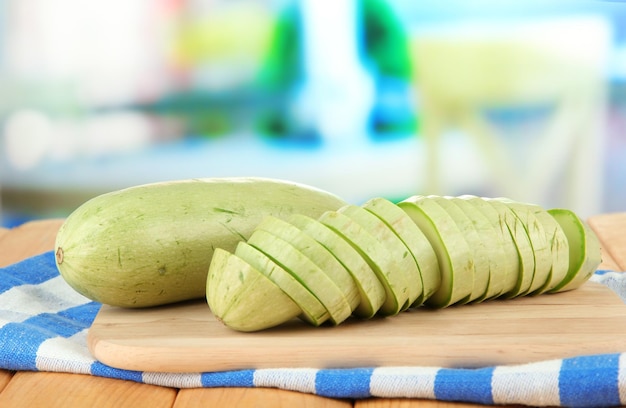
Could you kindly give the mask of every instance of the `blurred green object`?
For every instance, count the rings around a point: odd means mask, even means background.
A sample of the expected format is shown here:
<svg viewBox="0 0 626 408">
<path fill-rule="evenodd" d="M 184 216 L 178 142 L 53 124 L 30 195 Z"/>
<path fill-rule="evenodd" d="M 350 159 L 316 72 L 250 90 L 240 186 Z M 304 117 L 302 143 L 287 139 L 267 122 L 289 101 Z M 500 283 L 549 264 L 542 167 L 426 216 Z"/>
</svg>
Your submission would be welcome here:
<svg viewBox="0 0 626 408">
<path fill-rule="evenodd" d="M 372 108 L 370 127 L 374 138 L 391 134 L 415 134 L 417 127 L 417 119 L 412 98 L 411 75 L 411 62 L 408 37 L 403 23 L 386 0 L 361 0 L 359 9 L 360 33 L 357 37 L 361 39 L 357 45 L 363 63 L 375 77 L 377 93 L 376 103 Z M 260 113 L 257 127 L 262 135 L 277 139 L 295 139 L 309 143 L 319 140 L 320 135 L 312 134 L 309 130 L 299 127 L 298 119 L 289 115 L 290 98 L 294 87 L 303 80 L 303 70 L 301 57 L 302 37 L 302 17 L 296 1 L 282 11 L 277 20 L 267 56 L 258 76 L 257 82 L 260 90 L 267 95 L 273 95 L 273 103 L 263 108 Z"/>
<path fill-rule="evenodd" d="M 364 51 L 368 59 L 372 61 L 375 66 L 379 75 L 409 81 L 411 76 L 411 61 L 409 53 L 409 43 L 407 34 L 402 22 L 386 0 L 362 0 L 361 17 L 363 24 Z"/>
<path fill-rule="evenodd" d="M 224 137 L 239 131 L 250 131 L 269 139 L 307 146 L 318 145 L 322 136 L 309 126 L 312 118 L 305 118 L 294 109 L 294 99 L 298 88 L 306 78 L 303 57 L 303 16 L 299 1 L 294 1 L 275 11 L 271 21 L 266 12 L 256 20 L 249 10 L 231 9 L 225 16 L 244 16 L 253 28 L 252 33 L 236 30 L 227 20 L 216 27 L 208 27 L 207 19 L 187 17 L 191 20 L 181 27 L 175 46 L 177 61 L 189 70 L 192 77 L 195 71 L 200 77 L 206 64 L 206 78 L 197 79 L 198 83 L 192 81 L 183 88 L 170 92 L 159 99 L 135 104 L 129 108 L 178 120 L 186 136 L 215 138 Z M 358 0 L 358 41 L 355 45 L 361 58 L 361 62 L 374 77 L 376 96 L 369 118 L 370 139 L 384 139 L 394 135 L 415 134 L 417 122 L 411 84 L 411 59 L 409 54 L 407 34 L 403 23 L 386 0 Z M 254 61 L 254 70 L 249 72 L 250 76 L 241 76 L 242 81 L 211 87 L 213 82 L 219 83 L 211 75 L 223 75 L 230 59 L 237 51 L 228 50 L 229 41 L 234 41 L 233 46 L 242 50 L 252 50 L 247 62 Z M 239 64 L 236 58 L 229 62 L 236 72 Z M 217 29 L 223 29 L 224 33 L 217 35 Z M 250 35 L 263 38 L 250 39 Z M 247 39 L 251 40 L 249 44 L 243 44 Z M 230 40 L 233 35 L 239 39 Z"/>
<path fill-rule="evenodd" d="M 377 98 L 372 114 L 372 128 L 374 137 L 388 137 L 395 134 L 417 134 L 418 126 L 418 120 L 411 86 L 412 74 L 407 30 L 402 21 L 386 0 L 362 0 L 363 4 L 361 10 L 364 29 L 364 50 L 367 58 L 375 68 L 377 84 Z"/>
</svg>

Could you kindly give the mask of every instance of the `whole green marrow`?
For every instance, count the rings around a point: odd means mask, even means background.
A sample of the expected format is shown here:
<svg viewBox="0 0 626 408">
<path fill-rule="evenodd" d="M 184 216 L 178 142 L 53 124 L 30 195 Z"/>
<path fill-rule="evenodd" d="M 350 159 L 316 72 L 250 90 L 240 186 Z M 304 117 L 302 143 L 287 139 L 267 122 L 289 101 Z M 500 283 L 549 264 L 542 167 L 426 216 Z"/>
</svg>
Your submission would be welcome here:
<svg viewBox="0 0 626 408">
<path fill-rule="evenodd" d="M 66 282 L 78 292 L 90 299 L 109 305 L 131 308 L 155 306 L 204 297 L 206 292 L 206 279 L 213 252 L 217 247 L 233 252 L 238 242 L 248 239 L 254 229 L 267 214 L 282 218 L 297 213 L 317 217 L 327 210 L 335 210 L 347 203 L 337 196 L 310 186 L 276 179 L 235 177 L 182 180 L 141 185 L 100 195 L 82 204 L 67 217 L 57 234 L 55 248 L 57 268 Z"/>
</svg>

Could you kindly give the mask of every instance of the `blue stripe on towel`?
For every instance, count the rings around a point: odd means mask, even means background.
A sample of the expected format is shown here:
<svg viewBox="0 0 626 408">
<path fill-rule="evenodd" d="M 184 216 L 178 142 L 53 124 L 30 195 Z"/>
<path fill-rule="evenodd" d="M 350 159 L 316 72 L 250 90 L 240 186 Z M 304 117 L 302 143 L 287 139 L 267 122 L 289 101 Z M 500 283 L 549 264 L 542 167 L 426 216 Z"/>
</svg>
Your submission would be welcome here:
<svg viewBox="0 0 626 408">
<path fill-rule="evenodd" d="M 92 364 L 91 369 L 92 375 L 109 378 L 120 379 L 132 381 L 137 382 L 142 382 L 142 372 L 138 371 L 127 370 L 119 369 L 108 366 L 97 361 Z"/>
<path fill-rule="evenodd" d="M 14 370 L 36 370 L 37 351 L 44 341 L 57 337 L 67 338 L 89 327 L 99 307 L 98 303 L 92 302 L 87 304 L 76 306 L 57 313 L 45 313 L 33 316 L 22 322 L 15 322 L 9 323 L 0 328 L 0 360 L 3 368 Z"/>
<path fill-rule="evenodd" d="M 254 370 L 237 370 L 233 371 L 226 371 L 206 373 L 202 373 L 201 378 L 201 383 L 203 387 L 250 387 L 254 386 Z"/>
<path fill-rule="evenodd" d="M 559 377 L 560 398 L 562 406 L 581 407 L 618 406 L 620 402 L 618 379 L 620 354 L 605 354 L 601 355 L 586 356 L 564 359 L 562 365 Z"/>
<path fill-rule="evenodd" d="M 97 303 L 92 302 L 87 304 L 73 307 L 57 313 L 45 313 L 34 316 L 21 323 L 34 328 L 49 338 L 56 337 L 69 337 L 89 327 L 94 318 L 99 306 Z"/>
<path fill-rule="evenodd" d="M 491 381 L 493 372 L 493 368 L 472 369 L 449 369 L 443 368 L 436 374 L 434 391 L 436 398 L 440 400 L 453 401 L 463 401 L 484 404 L 493 404 Z"/>
<path fill-rule="evenodd" d="M 323 369 L 318 372 L 316 376 L 316 386 L 315 384 L 316 393 L 323 396 L 334 398 L 365 398 L 370 396 L 370 380 L 373 372 L 373 368 L 357 368 L 353 369 Z"/>
<path fill-rule="evenodd" d="M 97 302 L 91 302 L 84 304 L 80 305 L 58 312 L 58 315 L 74 321 L 86 328 L 90 327 L 94 320 L 98 312 L 101 307 L 101 304 Z"/>
<path fill-rule="evenodd" d="M 35 326 L 30 325 L 22 323 L 10 323 L 3 326 L 0 330 L 0 361 L 2 364 L 1 368 L 11 370 L 36 370 L 36 362 L 37 350 L 41 344 L 52 336 L 50 332 L 45 330 L 40 330 Z"/>
<path fill-rule="evenodd" d="M 44 282 L 59 275 L 54 259 L 54 253 L 50 251 L 45 253 L 32 257 L 26 259 L 18 263 L 0 269 L 0 294 L 14 287 L 27 284 L 36 285 Z"/>
<path fill-rule="evenodd" d="M 594 272 L 594 274 L 599 276 L 602 275 L 612 272 L 615 272 L 612 270 L 606 270 L 602 269 L 602 270 L 599 269 Z"/>
</svg>

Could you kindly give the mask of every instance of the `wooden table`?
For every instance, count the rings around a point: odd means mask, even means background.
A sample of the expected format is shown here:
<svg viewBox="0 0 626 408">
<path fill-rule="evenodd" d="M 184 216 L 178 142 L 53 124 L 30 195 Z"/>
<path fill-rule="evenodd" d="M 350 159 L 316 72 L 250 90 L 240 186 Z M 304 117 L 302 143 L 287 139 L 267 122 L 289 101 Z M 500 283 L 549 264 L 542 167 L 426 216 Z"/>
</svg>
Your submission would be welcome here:
<svg viewBox="0 0 626 408">
<path fill-rule="evenodd" d="M 0 407 L 43 407 L 47 408 L 96 406 L 101 408 L 110 407 L 156 408 L 167 407 L 181 408 L 218 406 L 291 407 L 295 406 L 318 407 L 398 408 L 403 407 L 471 407 L 476 405 L 423 400 L 396 399 L 336 400 L 308 394 L 275 389 L 241 388 L 176 389 L 85 375 L 41 372 L 15 372 L 0 370 Z M 58 219 L 29 222 L 13 229 L 0 229 L 0 267 L 14 263 L 28 257 L 53 249 L 56 232 L 63 221 Z M 626 271 L 626 212 L 600 215 L 589 218 L 589 223 L 599 236 L 603 246 L 603 262 L 600 268 L 621 271 Z"/>
</svg>

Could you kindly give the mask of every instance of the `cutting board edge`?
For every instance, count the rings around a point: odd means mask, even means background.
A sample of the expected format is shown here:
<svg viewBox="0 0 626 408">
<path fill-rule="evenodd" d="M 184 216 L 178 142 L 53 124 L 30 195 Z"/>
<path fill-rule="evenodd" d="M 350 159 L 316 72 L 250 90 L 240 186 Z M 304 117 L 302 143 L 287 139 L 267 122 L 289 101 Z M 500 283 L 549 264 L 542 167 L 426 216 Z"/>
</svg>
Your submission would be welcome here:
<svg viewBox="0 0 626 408">
<path fill-rule="evenodd" d="M 131 346 L 125 347 L 98 341 L 90 347 L 95 358 L 102 363 L 114 368 L 126 370 L 148 372 L 203 373 L 233 370 L 264 369 L 279 368 L 283 369 L 294 368 L 335 369 L 412 366 L 451 368 L 484 368 L 496 366 L 509 366 L 529 364 L 576 357 L 586 355 L 618 354 L 626 351 L 626 340 L 617 340 L 610 342 L 599 342 L 588 352 L 577 352 L 565 350 L 561 352 L 533 350 L 531 359 L 524 354 L 512 358 L 509 353 L 506 358 L 502 352 L 499 356 L 484 359 L 471 354 L 442 356 L 423 356 L 413 359 L 401 354 L 391 356 L 387 354 L 384 359 L 368 358 L 343 358 L 343 360 L 333 360 L 309 354 L 307 358 L 294 358 L 288 363 L 276 364 L 271 362 L 276 356 L 264 355 L 249 359 L 249 364 L 242 364 L 223 358 L 217 360 L 209 358 L 196 358 L 207 350 L 190 351 L 189 355 L 179 356 L 164 364 L 154 363 L 154 355 L 161 352 L 156 350 L 140 353 L 145 357 L 128 360 L 122 356 L 137 348 Z M 227 352 L 220 350 L 221 355 L 238 352 L 234 349 Z"/>
<path fill-rule="evenodd" d="M 343 349 L 332 354 L 336 357 L 329 358 L 319 350 L 311 349 L 300 357 L 296 356 L 288 360 L 284 358 L 285 350 L 281 350 L 250 346 L 242 353 L 242 347 L 235 344 L 227 344 L 220 347 L 217 360 L 214 356 L 207 357 L 207 352 L 215 348 L 206 346 L 194 347 L 185 347 L 183 353 L 167 346 L 137 346 L 124 339 L 107 338 L 106 331 L 112 326 L 94 324 L 87 334 L 88 349 L 98 361 L 115 368 L 140 371 L 199 372 L 263 368 L 298 368 L 302 367 L 335 368 L 370 367 L 409 365 L 449 367 L 481 367 L 497 365 L 523 364 L 559 358 L 567 358 L 582 354 L 614 353 L 626 351 L 626 342 L 620 337 L 613 338 L 609 336 L 596 340 L 588 339 L 586 344 L 573 351 L 571 344 L 567 347 L 550 347 L 546 350 L 545 344 L 537 344 L 534 348 L 526 344 L 519 355 L 507 354 L 507 349 L 496 345 L 482 344 L 483 348 L 488 347 L 492 352 L 488 359 L 479 359 L 470 347 L 463 354 L 453 353 L 444 356 L 440 351 L 432 356 L 424 355 L 408 358 L 406 353 L 386 353 L 383 358 L 362 357 L 368 353 L 361 353 L 358 357 L 351 356 Z M 585 292 L 596 297 L 600 294 L 606 297 L 601 300 L 621 308 L 624 304 L 617 294 L 604 285 L 594 282 L 589 282 Z M 244 353 L 248 363 L 242 364 L 240 360 L 230 358 Z M 284 353 L 281 362 L 279 353 Z M 567 295 L 563 298 L 568 298 L 573 295 Z M 368 351 L 374 352 L 375 348 Z"/>
</svg>

